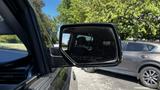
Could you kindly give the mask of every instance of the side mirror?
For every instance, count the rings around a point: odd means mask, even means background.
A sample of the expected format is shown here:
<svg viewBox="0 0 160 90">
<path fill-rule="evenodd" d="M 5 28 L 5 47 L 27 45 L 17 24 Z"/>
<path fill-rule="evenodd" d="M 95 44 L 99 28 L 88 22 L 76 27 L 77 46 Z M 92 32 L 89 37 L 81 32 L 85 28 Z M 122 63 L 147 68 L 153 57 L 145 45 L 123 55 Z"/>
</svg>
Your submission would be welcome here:
<svg viewBox="0 0 160 90">
<path fill-rule="evenodd" d="M 73 66 L 87 67 L 98 66 L 111 66 L 118 65 L 121 61 L 122 54 L 120 40 L 119 36 L 118 36 L 116 31 L 114 25 L 110 24 L 73 24 L 69 25 L 65 25 L 61 26 L 60 30 L 59 45 L 59 49 L 63 58 Z"/>
</svg>

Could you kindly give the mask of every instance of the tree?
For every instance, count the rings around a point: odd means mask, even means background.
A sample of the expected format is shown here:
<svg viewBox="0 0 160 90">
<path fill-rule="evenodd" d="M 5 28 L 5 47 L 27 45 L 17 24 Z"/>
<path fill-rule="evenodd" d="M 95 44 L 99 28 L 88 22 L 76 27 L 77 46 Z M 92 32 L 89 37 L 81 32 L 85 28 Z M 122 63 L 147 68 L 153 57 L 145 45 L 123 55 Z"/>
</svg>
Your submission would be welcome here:
<svg viewBox="0 0 160 90">
<path fill-rule="evenodd" d="M 32 0 L 32 2 L 35 8 L 34 8 L 36 11 L 36 15 L 38 16 L 37 19 L 40 23 L 41 25 L 40 24 L 42 31 L 41 29 L 42 33 L 42 34 L 44 38 L 44 40 L 47 44 L 47 45 L 51 44 L 49 42 L 51 41 L 52 42 L 51 45 L 54 43 L 56 43 L 57 39 L 56 35 L 54 34 L 53 33 L 57 31 L 58 27 L 57 26 L 58 22 L 56 18 L 52 17 L 49 16 L 42 12 L 42 9 L 45 5 L 42 0 Z M 48 38 L 49 35 L 51 38 Z"/>
<path fill-rule="evenodd" d="M 132 38 L 145 39 L 156 39 L 158 35 L 159 31 L 160 12 L 159 7 L 160 9 L 160 1 L 158 0 L 62 0 L 62 1 L 58 8 L 58 12 L 61 14 L 58 16 L 61 23 L 83 23 L 94 22 L 115 23 L 118 27 L 118 31 L 122 39 Z"/>
</svg>

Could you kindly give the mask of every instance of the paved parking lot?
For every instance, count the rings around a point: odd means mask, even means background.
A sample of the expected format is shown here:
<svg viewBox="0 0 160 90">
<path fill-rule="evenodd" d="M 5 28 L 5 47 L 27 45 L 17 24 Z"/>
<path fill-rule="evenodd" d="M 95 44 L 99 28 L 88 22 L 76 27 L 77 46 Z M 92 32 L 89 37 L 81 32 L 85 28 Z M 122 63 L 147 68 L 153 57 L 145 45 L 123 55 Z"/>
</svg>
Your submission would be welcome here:
<svg viewBox="0 0 160 90">
<path fill-rule="evenodd" d="M 147 88 L 138 83 L 138 80 L 137 82 L 136 78 L 128 76 L 122 75 L 117 74 L 105 71 L 103 71 L 99 70 L 94 73 L 89 73 L 85 72 L 81 69 L 80 68 L 76 68 L 74 67 L 73 69 L 76 75 L 78 82 L 78 90 L 155 90 L 153 89 Z"/>
</svg>

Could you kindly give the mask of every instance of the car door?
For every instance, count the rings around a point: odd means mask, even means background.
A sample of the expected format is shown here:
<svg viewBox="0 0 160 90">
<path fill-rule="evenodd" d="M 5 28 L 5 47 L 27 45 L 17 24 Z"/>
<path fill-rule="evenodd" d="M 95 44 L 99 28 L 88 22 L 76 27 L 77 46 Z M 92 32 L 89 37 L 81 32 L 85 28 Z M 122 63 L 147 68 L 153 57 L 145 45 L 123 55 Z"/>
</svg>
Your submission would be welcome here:
<svg viewBox="0 0 160 90">
<path fill-rule="evenodd" d="M 123 59 L 122 63 L 118 65 L 118 68 L 125 71 L 129 72 L 133 73 L 131 72 L 136 72 L 136 68 L 141 61 L 143 60 L 143 56 L 145 55 L 145 52 L 147 49 L 146 45 L 142 43 L 131 42 L 127 42 L 129 43 L 126 45 L 126 47 L 123 52 Z"/>
<path fill-rule="evenodd" d="M 42 76 L 38 79 L 36 80 L 27 87 L 26 86 L 26 90 L 69 90 L 69 87 L 70 89 L 71 90 L 75 90 L 78 88 L 73 88 L 69 86 L 71 85 L 69 84 L 73 82 L 73 79 L 72 82 L 69 81 L 71 81 L 71 68 L 59 68 L 55 69 L 52 73 L 50 73 L 44 76 Z M 75 85 L 76 87 L 77 82 Z"/>
</svg>

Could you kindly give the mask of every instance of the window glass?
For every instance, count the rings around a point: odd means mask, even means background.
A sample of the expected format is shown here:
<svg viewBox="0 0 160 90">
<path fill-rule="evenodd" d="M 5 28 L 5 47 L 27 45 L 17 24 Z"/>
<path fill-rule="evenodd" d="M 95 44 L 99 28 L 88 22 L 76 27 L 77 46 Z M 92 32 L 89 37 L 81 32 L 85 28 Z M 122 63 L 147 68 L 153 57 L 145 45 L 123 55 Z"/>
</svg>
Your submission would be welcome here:
<svg viewBox="0 0 160 90">
<path fill-rule="evenodd" d="M 123 41 L 121 42 L 122 50 L 125 51 L 127 43 Z"/>
<path fill-rule="evenodd" d="M 21 41 L 16 35 L 0 35 L 0 63 L 10 62 L 16 60 L 23 58 L 27 56 L 28 56 L 28 54 L 27 50 L 25 46 Z"/>
<path fill-rule="evenodd" d="M 93 37 L 85 35 L 78 35 L 77 38 L 82 37 L 83 37 L 87 40 L 85 41 L 93 41 Z"/>
<path fill-rule="evenodd" d="M 45 2 L 42 0 L 29 0 L 33 8 L 36 15 L 37 20 L 41 31 L 42 38 L 45 43 L 46 47 L 52 47 L 55 42 L 56 44 L 57 38 L 56 34 L 57 30 L 58 26 L 57 28 L 55 21 L 56 23 L 56 20 L 50 16 L 43 12 L 42 8 L 45 6 Z"/>
<path fill-rule="evenodd" d="M 27 50 L 25 46 L 24 45 L 16 35 L 0 35 L 0 48 L 3 49 L 8 49 L 21 50 L 26 51 Z"/>
<path fill-rule="evenodd" d="M 126 51 L 144 51 L 146 49 L 144 45 L 143 44 L 135 43 L 128 43 L 127 48 L 126 46 Z"/>
<path fill-rule="evenodd" d="M 148 51 L 151 51 L 156 47 L 152 45 L 147 45 Z"/>
<path fill-rule="evenodd" d="M 32 4 L 33 7 L 36 12 L 37 20 L 38 21 L 40 26 L 43 39 L 43 40 L 48 48 L 49 47 L 53 45 L 57 40 L 57 38 L 54 32 L 57 32 L 60 26 L 64 24 L 95 23 L 112 23 L 117 26 L 117 31 L 119 35 L 122 40 L 135 40 L 142 41 L 140 40 L 147 41 L 160 41 L 160 29 L 159 31 L 160 25 L 160 1 L 158 0 L 28 0 L 33 3 Z M 160 51 L 160 48 L 157 48 L 153 49 L 154 47 L 136 43 L 122 43 L 122 49 L 128 51 L 145 51 L 149 50 Z M 94 41 L 94 43 L 98 43 L 98 40 L 91 38 L 93 37 L 82 35 L 80 35 L 76 37 L 78 38 L 83 37 L 86 39 L 86 44 L 82 45 L 81 46 L 92 49 L 92 44 L 90 42 Z M 69 37 L 64 36 L 63 40 L 64 44 L 63 42 L 64 49 L 69 49 L 66 47 L 69 43 Z M 101 49 L 106 50 L 101 47 L 98 46 L 93 46 L 94 51 L 94 47 L 98 51 L 102 51 Z M 102 46 L 106 45 L 113 44 L 112 43 L 104 41 Z M 76 47 L 77 46 L 78 46 L 76 39 L 74 43 Z M 131 64 L 126 64 L 129 65 L 133 65 Z M 137 65 L 132 64 L 135 66 Z M 106 55 L 105 52 L 104 55 Z M 125 64 L 124 67 L 126 66 Z"/>
<path fill-rule="evenodd" d="M 68 47 L 70 38 L 70 34 L 65 33 L 64 35 L 63 33 L 62 40 L 62 49 L 64 50 L 68 50 Z"/>
<path fill-rule="evenodd" d="M 153 52 L 160 52 L 160 46 L 156 47 L 154 50 L 153 48 Z"/>
<path fill-rule="evenodd" d="M 92 36 L 84 35 L 77 35 L 75 45 L 75 47 L 83 47 L 89 50 L 92 50 L 93 37 Z"/>
</svg>

